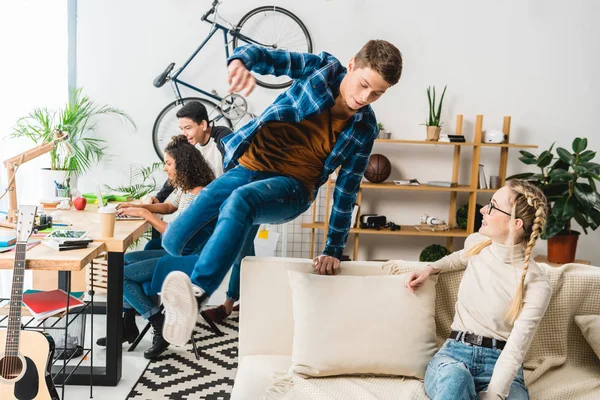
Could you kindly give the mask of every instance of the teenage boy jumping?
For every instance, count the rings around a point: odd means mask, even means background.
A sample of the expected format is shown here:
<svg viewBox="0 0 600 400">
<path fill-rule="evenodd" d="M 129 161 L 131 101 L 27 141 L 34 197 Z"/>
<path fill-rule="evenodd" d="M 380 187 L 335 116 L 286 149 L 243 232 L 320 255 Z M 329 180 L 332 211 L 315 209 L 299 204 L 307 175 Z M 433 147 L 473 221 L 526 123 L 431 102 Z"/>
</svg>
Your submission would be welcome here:
<svg viewBox="0 0 600 400">
<path fill-rule="evenodd" d="M 230 92 L 244 91 L 248 96 L 256 84 L 249 70 L 263 75 L 286 75 L 294 79 L 292 86 L 278 97 L 263 113 L 223 141 L 226 152 L 223 165 L 238 165 L 208 185 L 175 221 L 171 222 L 164 234 L 162 245 L 171 254 L 177 256 L 192 253 L 201 253 L 191 276 L 176 271 L 169 274 L 163 284 L 162 295 L 166 316 L 163 335 L 170 343 L 181 346 L 187 343 L 195 326 L 198 310 L 218 287 L 236 258 L 254 225 L 283 223 L 292 220 L 309 208 L 320 187 L 337 167 L 341 167 L 337 177 L 326 245 L 323 254 L 314 259 L 315 269 L 321 274 L 335 274 L 349 233 L 353 205 L 378 132 L 376 118 L 369 104 L 379 99 L 387 89 L 398 82 L 402 69 L 402 58 L 399 50 L 389 42 L 382 40 L 371 40 L 350 60 L 346 69 L 334 56 L 324 52 L 318 55 L 267 49 L 253 45 L 237 48 L 228 61 Z"/>
</svg>

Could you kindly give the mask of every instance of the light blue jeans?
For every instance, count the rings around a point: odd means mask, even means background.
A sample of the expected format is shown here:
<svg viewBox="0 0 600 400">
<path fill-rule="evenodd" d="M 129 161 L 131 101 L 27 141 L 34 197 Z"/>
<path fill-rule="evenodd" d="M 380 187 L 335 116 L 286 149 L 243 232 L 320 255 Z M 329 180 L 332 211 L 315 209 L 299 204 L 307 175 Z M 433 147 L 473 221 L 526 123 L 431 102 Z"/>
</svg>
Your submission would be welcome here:
<svg viewBox="0 0 600 400">
<path fill-rule="evenodd" d="M 470 345 L 453 339 L 447 339 L 445 343 L 428 364 L 424 381 L 426 394 L 433 400 L 470 400 L 479 399 L 478 393 L 487 390 L 496 362 L 502 350 Z M 513 381 L 508 398 L 510 400 L 525 400 L 530 399 L 524 381 L 522 366 Z"/>
<path fill-rule="evenodd" d="M 124 256 L 123 286 L 124 308 L 134 308 L 143 318 L 147 319 L 159 311 L 159 307 L 153 298 L 146 293 L 146 289 L 144 283 L 152 281 L 156 266 L 161 257 L 167 255 L 166 250 L 146 250 L 127 253 Z"/>
<path fill-rule="evenodd" d="M 215 180 L 199 193 L 192 203 L 173 221 L 167 227 L 163 235 L 162 245 L 173 257 L 193 253 L 200 254 L 191 276 L 192 283 L 200 287 L 209 295 L 215 291 L 242 250 L 247 240 L 257 228 L 253 225 L 282 223 L 292 220 L 305 211 L 311 205 L 310 194 L 304 185 L 292 177 L 266 172 L 253 171 L 241 166 L 237 166 Z"/>
</svg>

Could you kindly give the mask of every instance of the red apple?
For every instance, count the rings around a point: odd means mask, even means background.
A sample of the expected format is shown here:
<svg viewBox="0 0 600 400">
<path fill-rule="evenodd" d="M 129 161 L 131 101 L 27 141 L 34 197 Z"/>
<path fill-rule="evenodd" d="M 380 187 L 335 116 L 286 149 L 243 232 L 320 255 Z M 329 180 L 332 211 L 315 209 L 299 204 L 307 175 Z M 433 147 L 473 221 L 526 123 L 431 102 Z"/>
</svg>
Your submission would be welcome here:
<svg viewBox="0 0 600 400">
<path fill-rule="evenodd" d="M 74 207 L 78 210 L 84 210 L 86 206 L 87 202 L 86 198 L 82 197 L 78 197 L 74 199 L 73 198 L 73 203 Z"/>
</svg>

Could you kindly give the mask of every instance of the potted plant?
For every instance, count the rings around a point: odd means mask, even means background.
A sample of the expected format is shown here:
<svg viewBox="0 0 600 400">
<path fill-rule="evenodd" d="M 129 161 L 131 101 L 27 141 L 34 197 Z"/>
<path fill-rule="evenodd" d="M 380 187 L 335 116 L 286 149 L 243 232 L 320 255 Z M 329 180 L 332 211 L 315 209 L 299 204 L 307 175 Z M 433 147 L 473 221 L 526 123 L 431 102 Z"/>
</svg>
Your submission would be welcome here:
<svg viewBox="0 0 600 400">
<path fill-rule="evenodd" d="M 573 218 L 587 235 L 588 229 L 595 230 L 600 226 L 600 196 L 595 181 L 600 181 L 600 164 L 591 161 L 597 156 L 595 151 L 587 150 L 587 138 L 575 138 L 572 144 L 572 152 L 562 147 L 556 148 L 557 159 L 552 152 L 554 145 L 537 156 L 526 151 L 520 151 L 521 155 L 519 160 L 528 165 L 535 165 L 540 168 L 540 173 L 524 173 L 514 175 L 506 179 L 525 179 L 535 184 L 542 189 L 548 200 L 550 209 L 542 239 L 548 239 L 548 261 L 562 263 L 572 262 L 575 258 L 577 242 L 580 232 L 571 229 Z"/>
<path fill-rule="evenodd" d="M 438 105 L 437 106 L 437 112 L 436 109 L 436 95 L 435 86 L 427 88 L 427 94 L 429 105 L 429 115 L 426 123 L 427 131 L 427 141 L 435 141 L 439 140 L 440 133 L 442 124 L 441 125 L 440 119 L 443 101 L 445 93 L 447 86 L 445 86 Z"/>
<path fill-rule="evenodd" d="M 55 181 L 61 186 L 75 188 L 75 178 L 83 174 L 104 157 L 106 148 L 104 140 L 91 135 L 96 126 L 95 118 L 102 115 L 112 115 L 124 122 L 130 122 L 135 129 L 135 123 L 127 114 L 120 110 L 106 105 L 100 107 L 82 93 L 80 88 L 72 93 L 71 98 L 64 107 L 59 109 L 37 108 L 18 120 L 11 137 L 27 137 L 37 144 L 47 143 L 53 140 L 57 130 L 68 134 L 68 138 L 63 141 L 53 150 L 49 152 L 50 158 L 50 168 L 45 169 L 43 180 L 43 195 L 47 197 L 54 193 Z"/>
<path fill-rule="evenodd" d="M 390 139 L 391 135 L 391 132 L 385 128 L 384 124 L 379 122 L 377 125 L 378 127 L 379 133 L 378 138 L 381 139 Z"/>
<path fill-rule="evenodd" d="M 108 185 L 104 186 L 109 190 L 124 193 L 135 199 L 139 199 L 155 190 L 157 185 L 155 178 L 152 176 L 155 171 L 161 170 L 165 165 L 161 162 L 154 163 L 147 167 L 145 167 L 139 164 L 131 164 L 129 167 L 128 180 L 128 184 L 123 184 L 115 187 Z"/>
</svg>

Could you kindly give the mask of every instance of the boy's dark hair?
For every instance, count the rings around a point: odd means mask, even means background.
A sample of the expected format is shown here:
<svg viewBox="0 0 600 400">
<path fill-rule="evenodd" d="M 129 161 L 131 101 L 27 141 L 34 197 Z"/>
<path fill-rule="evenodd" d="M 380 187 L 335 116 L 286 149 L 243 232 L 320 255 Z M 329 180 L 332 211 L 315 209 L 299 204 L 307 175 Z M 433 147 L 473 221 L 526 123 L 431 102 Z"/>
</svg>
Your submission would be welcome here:
<svg viewBox="0 0 600 400">
<path fill-rule="evenodd" d="M 398 48 L 389 42 L 384 40 L 370 40 L 363 46 L 355 56 L 355 64 L 357 68 L 363 68 L 367 67 L 372 69 L 380 75 L 388 84 L 393 85 L 399 81 L 402 71 L 402 56 Z"/>
<path fill-rule="evenodd" d="M 209 123 L 207 109 L 201 102 L 197 101 L 189 101 L 179 110 L 178 110 L 176 114 L 177 118 L 188 118 L 192 120 L 198 124 L 205 120 Z"/>
<path fill-rule="evenodd" d="M 179 187 L 185 192 L 189 191 L 199 186 L 205 187 L 216 178 L 211 167 L 197 148 L 189 143 L 185 135 L 173 136 L 171 142 L 166 146 L 165 151 L 175 160 L 175 178 L 170 182 L 173 187 Z"/>
</svg>

